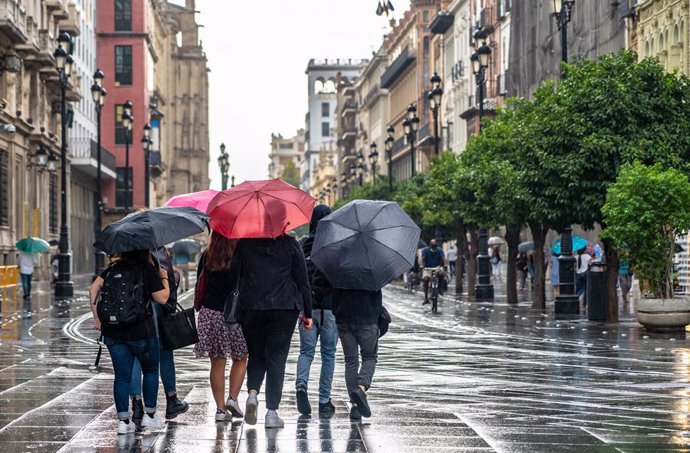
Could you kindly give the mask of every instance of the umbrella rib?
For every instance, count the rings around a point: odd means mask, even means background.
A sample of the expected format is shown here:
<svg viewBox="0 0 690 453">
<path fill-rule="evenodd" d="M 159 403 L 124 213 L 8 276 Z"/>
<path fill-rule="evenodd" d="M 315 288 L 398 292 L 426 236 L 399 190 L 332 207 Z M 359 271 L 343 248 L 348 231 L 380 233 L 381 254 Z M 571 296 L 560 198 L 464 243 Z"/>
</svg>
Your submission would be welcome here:
<svg viewBox="0 0 690 453">
<path fill-rule="evenodd" d="M 382 245 L 388 249 L 394 252 L 407 262 L 411 264 L 409 260 L 406 258 L 398 251 L 383 243 L 375 238 L 371 236 L 367 235 L 370 239 Z"/>
<path fill-rule="evenodd" d="M 366 230 L 366 229 L 381 213 L 388 205 L 386 204 L 387 205 L 382 205 L 378 212 L 374 215 L 364 227 L 362 227 L 362 230 Z"/>
<path fill-rule="evenodd" d="M 263 206 L 267 217 L 270 223 L 271 233 L 272 234 L 274 234 L 274 224 L 268 209 L 267 210 L 266 204 L 261 196 L 260 196 L 258 197 L 257 197 Z"/>
<path fill-rule="evenodd" d="M 253 197 L 249 195 L 248 199 L 243 206 L 239 209 L 238 213 L 234 218 L 230 227 L 228 234 L 232 234 L 233 229 L 235 224 L 241 213 L 248 205 Z"/>
<path fill-rule="evenodd" d="M 269 196 L 277 200 L 287 204 L 292 204 L 296 206 L 305 217 L 305 218 L 310 219 L 311 215 L 306 213 L 302 208 L 298 202 L 294 201 L 288 201 L 271 194 L 270 191 L 265 191 L 267 192 L 262 192 L 264 195 Z"/>
</svg>

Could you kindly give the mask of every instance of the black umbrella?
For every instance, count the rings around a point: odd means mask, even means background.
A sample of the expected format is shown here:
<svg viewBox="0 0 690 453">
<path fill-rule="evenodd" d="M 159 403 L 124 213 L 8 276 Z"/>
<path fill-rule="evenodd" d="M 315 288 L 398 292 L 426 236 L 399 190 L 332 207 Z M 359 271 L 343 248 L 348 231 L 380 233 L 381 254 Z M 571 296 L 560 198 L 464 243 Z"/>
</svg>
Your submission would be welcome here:
<svg viewBox="0 0 690 453">
<path fill-rule="evenodd" d="M 178 254 L 182 254 L 193 255 L 199 253 L 201 250 L 201 244 L 194 240 L 190 239 L 182 239 L 174 243 L 171 249 L 173 253 Z"/>
<path fill-rule="evenodd" d="M 110 255 L 138 250 L 154 250 L 164 245 L 204 231 L 207 227 L 209 216 L 193 208 L 187 207 L 161 207 L 145 211 L 129 214 L 124 218 L 107 226 L 97 237 L 94 246 Z"/>
<path fill-rule="evenodd" d="M 318 225 L 311 257 L 312 261 L 334 287 L 344 289 L 378 290 L 413 266 L 420 233 L 420 229 L 408 216 L 397 203 L 384 201 L 354 200 L 322 219 Z"/>
</svg>

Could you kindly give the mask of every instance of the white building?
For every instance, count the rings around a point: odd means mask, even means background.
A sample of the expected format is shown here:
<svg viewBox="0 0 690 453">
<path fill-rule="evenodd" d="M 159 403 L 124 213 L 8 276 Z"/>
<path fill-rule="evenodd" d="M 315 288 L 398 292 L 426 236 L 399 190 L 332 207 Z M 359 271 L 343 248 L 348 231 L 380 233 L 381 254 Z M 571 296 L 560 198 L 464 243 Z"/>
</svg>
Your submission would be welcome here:
<svg viewBox="0 0 690 453">
<path fill-rule="evenodd" d="M 269 178 L 280 178 L 284 177 L 284 172 L 286 166 L 293 165 L 295 169 L 299 169 L 300 160 L 305 148 L 305 129 L 299 129 L 294 137 L 289 138 L 285 138 L 280 134 L 271 134 L 271 152 L 269 156 L 270 161 L 268 171 Z"/>
<path fill-rule="evenodd" d="M 368 60 L 342 59 L 325 59 L 321 60 L 311 59 L 305 72 L 308 79 L 308 112 L 306 118 L 306 149 L 300 162 L 301 182 L 301 188 L 309 192 L 313 171 L 317 168 L 319 161 L 319 155 L 322 149 L 336 148 L 337 140 L 335 129 L 337 102 L 336 84 L 339 79 L 355 80 Z"/>
</svg>

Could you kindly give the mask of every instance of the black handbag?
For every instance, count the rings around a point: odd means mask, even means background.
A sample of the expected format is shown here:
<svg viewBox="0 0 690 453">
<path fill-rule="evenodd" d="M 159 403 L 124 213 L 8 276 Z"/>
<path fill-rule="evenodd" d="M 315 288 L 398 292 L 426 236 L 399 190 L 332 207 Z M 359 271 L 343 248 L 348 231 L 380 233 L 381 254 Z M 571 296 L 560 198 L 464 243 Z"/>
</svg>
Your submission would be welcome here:
<svg viewBox="0 0 690 453">
<path fill-rule="evenodd" d="M 241 267 L 240 269 L 234 290 L 229 294 L 225 301 L 224 310 L 224 319 L 227 324 L 232 327 L 238 327 L 240 322 L 240 298 L 239 285 L 241 273 Z"/>
<path fill-rule="evenodd" d="M 195 344 L 199 341 L 198 336 L 194 308 L 184 309 L 177 303 L 177 311 L 163 316 L 158 319 L 158 326 L 161 345 L 164 350 L 173 351 L 190 345 Z"/>
</svg>

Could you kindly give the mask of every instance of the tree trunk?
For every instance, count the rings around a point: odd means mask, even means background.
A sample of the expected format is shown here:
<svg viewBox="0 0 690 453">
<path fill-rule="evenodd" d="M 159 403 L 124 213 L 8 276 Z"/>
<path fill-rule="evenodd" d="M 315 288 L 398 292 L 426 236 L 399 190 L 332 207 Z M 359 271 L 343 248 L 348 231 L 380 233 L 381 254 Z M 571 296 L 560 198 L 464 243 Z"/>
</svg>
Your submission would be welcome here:
<svg viewBox="0 0 690 453">
<path fill-rule="evenodd" d="M 507 277 L 507 289 L 507 302 L 510 304 L 518 304 L 517 279 L 517 270 L 516 266 L 518 253 L 518 249 L 520 238 L 520 227 L 507 227 L 505 237 L 508 246 Z"/>
<path fill-rule="evenodd" d="M 533 239 L 534 249 L 533 259 L 535 271 L 535 280 L 532 295 L 532 308 L 543 310 L 545 309 L 545 280 L 544 257 L 543 249 L 548 229 L 541 224 L 537 223 L 531 223 L 529 224 Z"/>
<path fill-rule="evenodd" d="M 463 291 L 463 271 L 462 260 L 467 254 L 467 243 L 466 228 L 463 222 L 460 222 L 459 227 L 459 232 L 457 240 L 457 244 L 458 258 L 456 261 L 456 295 L 462 295 Z"/>
<path fill-rule="evenodd" d="M 467 249 L 468 249 L 467 266 L 467 277 L 468 297 L 476 297 L 475 285 L 476 286 L 477 263 L 478 245 L 478 228 L 475 224 L 469 227 L 469 232 L 470 238 Z"/>
<path fill-rule="evenodd" d="M 617 287 L 618 279 L 619 257 L 615 249 L 614 249 L 612 241 L 604 239 L 603 241 L 607 267 L 607 286 L 608 308 L 606 321 L 612 323 L 618 322 L 618 298 Z"/>
</svg>

